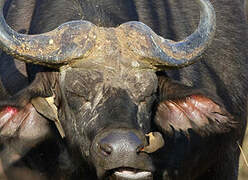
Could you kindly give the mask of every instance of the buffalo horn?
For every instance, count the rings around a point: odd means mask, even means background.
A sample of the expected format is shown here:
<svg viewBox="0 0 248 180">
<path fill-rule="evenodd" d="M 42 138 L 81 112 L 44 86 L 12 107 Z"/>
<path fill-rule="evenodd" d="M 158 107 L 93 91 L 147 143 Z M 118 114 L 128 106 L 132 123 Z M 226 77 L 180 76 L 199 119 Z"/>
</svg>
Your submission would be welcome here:
<svg viewBox="0 0 248 180">
<path fill-rule="evenodd" d="M 3 13 L 3 9 L 5 0 L 0 0 L 0 47 L 7 53 L 17 58 L 26 62 L 30 62 L 36 64 L 40 64 L 52 67 L 54 67 L 66 64 L 74 60 L 85 56 L 85 55 L 94 45 L 94 37 L 95 39 L 94 30 L 94 25 L 90 22 L 81 20 L 68 22 L 63 24 L 54 30 L 43 34 L 35 35 L 30 35 L 20 34 L 16 32 L 7 25 L 4 18 Z"/>
<path fill-rule="evenodd" d="M 149 27 L 144 24 L 140 22 L 128 22 L 121 25 L 120 28 L 125 32 L 127 41 L 127 47 L 131 49 L 135 53 L 143 60 L 147 61 L 151 64 L 157 66 L 182 67 L 194 63 L 196 58 L 200 56 L 211 42 L 215 33 L 216 19 L 215 13 L 214 9 L 209 0 L 196 0 L 200 7 L 200 22 L 197 29 L 190 35 L 184 39 L 178 42 L 171 41 L 164 38 L 156 34 Z"/>
</svg>

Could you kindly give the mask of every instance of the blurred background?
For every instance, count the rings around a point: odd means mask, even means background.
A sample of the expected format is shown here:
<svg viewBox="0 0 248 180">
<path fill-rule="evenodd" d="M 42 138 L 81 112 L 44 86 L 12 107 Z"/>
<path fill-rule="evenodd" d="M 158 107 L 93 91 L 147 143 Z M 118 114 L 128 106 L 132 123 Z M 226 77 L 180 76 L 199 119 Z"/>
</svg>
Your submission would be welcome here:
<svg viewBox="0 0 248 180">
<path fill-rule="evenodd" d="M 245 136 L 245 139 L 242 147 L 242 151 L 240 157 L 240 163 L 239 176 L 239 180 L 248 180 L 248 128 L 247 128 Z"/>
</svg>

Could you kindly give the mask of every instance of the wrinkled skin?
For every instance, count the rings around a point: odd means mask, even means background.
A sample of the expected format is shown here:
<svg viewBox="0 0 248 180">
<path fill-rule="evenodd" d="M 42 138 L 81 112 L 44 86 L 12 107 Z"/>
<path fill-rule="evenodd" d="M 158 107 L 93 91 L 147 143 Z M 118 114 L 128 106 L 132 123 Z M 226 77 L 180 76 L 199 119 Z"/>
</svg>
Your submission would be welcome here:
<svg viewBox="0 0 248 180">
<path fill-rule="evenodd" d="M 34 96 L 48 97 L 55 93 L 55 103 L 58 108 L 58 115 L 66 134 L 66 138 L 62 143 L 57 131 L 47 125 L 50 119 L 32 111 L 36 116 L 42 117 L 40 121 L 31 117 L 27 119 L 45 123 L 36 126 L 55 134 L 51 139 L 60 142 L 54 144 L 54 154 L 53 159 L 46 162 L 35 162 L 39 165 L 47 167 L 50 161 L 58 162 L 54 171 L 45 172 L 48 168 L 31 168 L 40 170 L 47 175 L 53 174 L 58 180 L 60 176 L 70 178 L 95 179 L 105 173 L 100 167 L 98 159 L 94 159 L 94 142 L 98 140 L 99 134 L 103 136 L 108 129 L 134 129 L 144 134 L 154 131 L 158 131 L 162 133 L 166 143 L 162 149 L 148 155 L 144 153 L 141 162 L 152 162 L 152 167 L 155 171 L 153 175 L 154 179 L 237 179 L 237 174 L 239 151 L 237 142 L 242 143 L 245 126 L 246 109 L 247 69 L 246 59 L 247 55 L 247 29 L 241 1 L 222 0 L 224 1 L 213 2 L 217 16 L 217 28 L 216 36 L 211 45 L 197 63 L 182 69 L 167 69 L 157 73 L 152 70 L 134 67 L 137 62 L 133 63 L 132 59 L 124 60 L 117 55 L 103 59 L 93 58 L 60 71 L 35 65 L 28 65 L 26 73 L 24 64 L 14 67 L 13 61 L 7 61 L 8 57 L 1 58 L 1 71 L 2 87 L 0 91 L 12 95 L 31 84 L 28 89 L 36 89 Z M 37 2 L 34 12 L 19 11 L 9 12 L 10 18 L 17 13 L 19 17 L 24 13 L 28 16 L 32 14 L 32 20 L 31 27 L 17 21 L 7 21 L 16 30 L 29 29 L 29 33 L 36 34 L 49 31 L 61 24 L 70 20 L 83 18 L 101 26 L 116 26 L 126 21 L 135 20 L 142 21 L 163 37 L 175 40 L 182 39 L 196 28 L 198 15 L 197 6 L 191 1 L 124 1 L 85 1 L 46 0 Z M 22 156 L 32 147 L 47 139 L 49 133 L 40 133 L 31 144 L 16 144 L 12 146 L 3 141 L 5 145 L 19 149 L 26 146 L 20 155 Z M 197 126 L 192 126 L 185 117 L 178 121 L 173 121 L 181 114 L 190 115 L 179 110 L 183 107 L 195 109 L 196 115 L 190 118 Z M 21 105 L 19 113 L 24 114 L 25 108 L 33 108 L 26 99 L 26 95 L 22 92 L 22 98 L 18 101 Z M 114 168 L 130 166 L 134 168 L 145 169 L 139 163 L 125 162 L 121 165 L 113 164 Z M 7 82 L 6 68 L 11 65 L 13 80 Z M 164 127 L 163 117 L 167 118 L 167 123 L 172 125 L 174 129 Z M 200 108 L 201 104 L 211 106 L 212 110 Z M 205 117 L 213 120 L 212 124 L 205 121 Z M 18 82 L 22 85 L 16 85 L 18 89 L 10 86 Z M 42 148 L 37 150 L 36 154 L 45 150 Z M 189 104 L 184 97 L 191 99 Z M 124 161 L 125 159 L 115 159 L 115 161 Z M 179 108 L 175 108 L 172 104 L 177 104 Z M 55 175 L 63 169 L 63 173 Z M 5 132 L 9 130 L 5 125 Z M 20 82 L 16 76 L 21 77 Z M 33 157 L 32 153 L 26 155 Z M 164 107 L 169 107 L 167 112 Z M 216 123 L 215 118 L 221 123 Z M 99 67 L 99 61 L 103 66 Z M 188 106 L 182 106 L 185 102 Z M 214 116 L 211 112 L 217 112 Z M 147 143 L 145 139 L 143 144 Z"/>
</svg>

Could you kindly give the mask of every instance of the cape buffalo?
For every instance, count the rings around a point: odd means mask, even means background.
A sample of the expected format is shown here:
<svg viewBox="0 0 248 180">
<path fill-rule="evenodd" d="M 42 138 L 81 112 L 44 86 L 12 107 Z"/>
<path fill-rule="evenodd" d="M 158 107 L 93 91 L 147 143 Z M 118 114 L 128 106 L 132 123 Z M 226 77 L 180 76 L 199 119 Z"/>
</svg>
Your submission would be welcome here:
<svg viewBox="0 0 248 180">
<path fill-rule="evenodd" d="M 1 57 L 0 112 L 0 164 L 7 178 L 21 178 L 11 176 L 13 167 L 23 167 L 42 173 L 42 178 L 63 179 L 139 179 L 190 180 L 205 179 L 232 180 L 237 179 L 239 155 L 246 124 L 246 107 L 248 82 L 247 61 L 247 29 L 244 1 L 232 0 L 211 1 L 207 0 L 153 0 L 36 0 L 0 0 L 0 46 L 4 52 Z"/>
</svg>

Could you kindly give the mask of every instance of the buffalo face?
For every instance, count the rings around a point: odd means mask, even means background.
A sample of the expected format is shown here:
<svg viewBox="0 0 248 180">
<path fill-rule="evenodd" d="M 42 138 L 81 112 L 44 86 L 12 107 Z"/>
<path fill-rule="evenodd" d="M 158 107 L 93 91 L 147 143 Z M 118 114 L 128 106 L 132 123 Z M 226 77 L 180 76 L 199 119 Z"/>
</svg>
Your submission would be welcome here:
<svg viewBox="0 0 248 180">
<path fill-rule="evenodd" d="M 79 148 L 82 152 L 81 156 L 87 159 L 92 163 L 96 170 L 98 177 L 112 176 L 126 176 L 131 178 L 140 177 L 151 177 L 151 173 L 153 169 L 152 161 L 148 154 L 141 150 L 148 145 L 145 134 L 151 131 L 151 122 L 152 110 L 156 97 L 157 85 L 158 81 L 155 73 L 149 70 L 133 70 L 127 69 L 121 74 L 117 72 L 98 69 L 80 69 L 69 68 L 63 72 L 65 77 L 60 79 L 62 102 L 62 108 L 59 116 L 68 138 L 70 141 L 71 146 Z"/>
</svg>

